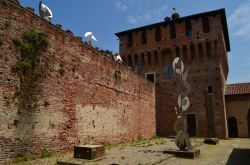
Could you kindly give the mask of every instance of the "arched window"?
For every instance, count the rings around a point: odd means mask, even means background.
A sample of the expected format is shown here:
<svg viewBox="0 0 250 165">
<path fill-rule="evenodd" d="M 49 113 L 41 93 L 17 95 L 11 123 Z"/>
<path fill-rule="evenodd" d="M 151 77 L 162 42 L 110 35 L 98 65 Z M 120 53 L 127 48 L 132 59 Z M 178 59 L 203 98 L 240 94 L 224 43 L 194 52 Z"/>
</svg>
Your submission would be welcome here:
<svg viewBox="0 0 250 165">
<path fill-rule="evenodd" d="M 157 51 L 154 51 L 154 61 L 155 65 L 158 65 L 159 64 L 159 60 Z"/>
<path fill-rule="evenodd" d="M 195 49 L 194 45 L 191 45 L 190 48 L 191 59 L 191 63 L 193 63 L 194 60 L 195 62 Z"/>
<path fill-rule="evenodd" d="M 149 66 L 150 65 L 152 64 L 151 54 L 152 53 L 148 52 L 147 58 L 148 62 L 147 60 Z"/>
<path fill-rule="evenodd" d="M 164 67 L 164 78 L 166 79 L 170 79 L 174 76 L 174 72 L 173 69 L 172 64 L 166 64 Z"/>
<path fill-rule="evenodd" d="M 131 55 L 128 55 L 128 65 L 131 66 L 132 66 L 132 60 Z"/>
<path fill-rule="evenodd" d="M 203 57 L 203 53 L 202 44 L 200 42 L 198 45 L 198 53 L 200 62 L 203 62 L 204 61 Z"/>
<path fill-rule="evenodd" d="M 211 45 L 208 41 L 206 44 L 207 52 L 207 57 L 208 61 L 211 60 L 212 53 L 211 52 Z"/>
<path fill-rule="evenodd" d="M 177 46 L 176 51 L 176 57 L 180 57 L 180 50 Z"/>
<path fill-rule="evenodd" d="M 144 66 L 145 64 L 145 60 L 144 53 L 142 53 L 141 56 L 141 65 Z"/>
<path fill-rule="evenodd" d="M 184 44 L 183 48 L 182 52 L 183 50 L 183 60 L 184 64 L 187 64 L 188 62 L 188 57 L 186 56 L 188 56 L 187 52 L 187 48 Z"/>
<path fill-rule="evenodd" d="M 135 65 L 138 65 L 138 58 L 137 54 L 134 55 Z"/>
</svg>

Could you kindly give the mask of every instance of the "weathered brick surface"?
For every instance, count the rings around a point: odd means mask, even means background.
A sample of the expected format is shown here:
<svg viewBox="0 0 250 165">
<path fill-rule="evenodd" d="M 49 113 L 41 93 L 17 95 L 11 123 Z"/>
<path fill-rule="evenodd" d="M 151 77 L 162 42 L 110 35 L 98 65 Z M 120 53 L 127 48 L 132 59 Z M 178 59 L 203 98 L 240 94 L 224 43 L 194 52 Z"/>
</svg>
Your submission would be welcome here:
<svg viewBox="0 0 250 165">
<path fill-rule="evenodd" d="M 174 77 L 167 79 L 163 77 L 164 71 L 164 66 L 167 64 L 171 64 L 177 55 L 179 49 L 179 55 L 184 62 L 185 67 L 189 70 L 188 81 L 192 88 L 191 94 L 189 96 L 191 104 L 190 108 L 184 113 L 195 113 L 197 116 L 197 136 L 205 137 L 209 136 L 209 127 L 213 130 L 214 134 L 212 136 L 223 138 L 227 137 L 227 130 L 225 108 L 224 90 L 228 72 L 227 52 L 222 23 L 223 18 L 223 9 L 219 12 L 215 12 L 212 14 L 207 14 L 210 24 L 210 32 L 206 33 L 203 33 L 202 16 L 191 16 L 183 20 L 174 22 L 176 29 L 176 38 L 170 40 L 170 23 L 168 22 L 155 24 L 140 28 L 122 32 L 117 34 L 120 40 L 120 53 L 123 59 L 130 65 L 138 69 L 139 73 L 144 76 L 147 73 L 156 73 L 156 86 L 157 134 L 166 136 L 175 135 L 173 127 L 176 117 L 174 107 L 177 106 L 177 84 L 179 81 L 179 77 Z M 213 91 L 211 105 L 211 109 L 208 110 L 208 94 L 207 90 L 209 85 L 212 85 Z M 192 36 L 186 36 L 185 25 L 186 20 L 190 20 L 192 27 Z M 161 41 L 155 41 L 155 33 L 157 25 L 161 30 Z M 143 30 L 146 30 L 147 42 L 146 44 L 142 44 L 142 38 Z M 207 44 L 210 44 L 211 50 L 210 56 L 208 56 L 208 48 Z M 132 36 L 132 46 L 129 46 L 129 35 Z M 212 122 L 212 126 L 208 126 L 208 122 Z"/>
<path fill-rule="evenodd" d="M 145 138 L 152 137 L 155 133 L 155 89 L 154 85 L 135 73 L 129 68 L 117 63 L 109 56 L 101 54 L 68 33 L 39 18 L 31 12 L 13 3 L 6 4 L 0 3 L 0 38 L 2 42 L 0 56 L 0 161 L 20 155 L 28 153 L 39 153 L 42 146 L 52 151 L 60 151 L 72 148 L 74 144 L 95 143 L 114 143 L 132 140 L 140 137 Z M 13 39 L 20 39 L 24 32 L 33 29 L 40 30 L 50 35 L 50 44 L 48 50 L 43 55 L 43 61 L 49 73 L 47 77 L 41 81 L 42 90 L 38 97 L 38 108 L 32 111 L 18 114 L 18 99 L 14 97 L 16 89 L 19 85 L 19 78 L 12 74 L 10 70 L 15 63 L 19 53 L 13 43 Z M 66 70 L 62 77 L 57 70 L 62 66 Z M 116 80 L 115 71 L 121 71 L 121 80 Z"/>
</svg>

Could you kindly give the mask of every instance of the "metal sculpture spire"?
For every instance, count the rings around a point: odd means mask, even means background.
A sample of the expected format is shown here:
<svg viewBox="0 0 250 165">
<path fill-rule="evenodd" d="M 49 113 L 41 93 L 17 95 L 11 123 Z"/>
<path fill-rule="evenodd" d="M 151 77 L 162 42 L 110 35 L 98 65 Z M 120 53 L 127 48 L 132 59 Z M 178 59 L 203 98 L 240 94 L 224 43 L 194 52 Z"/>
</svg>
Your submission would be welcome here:
<svg viewBox="0 0 250 165">
<path fill-rule="evenodd" d="M 183 112 L 187 110 L 189 108 L 190 104 L 189 98 L 187 97 L 189 94 L 191 90 L 191 87 L 187 81 L 188 70 L 186 70 L 184 69 L 184 65 L 182 61 L 179 57 L 176 57 L 173 62 L 173 69 L 176 74 L 180 76 L 180 80 L 177 87 L 178 97 L 178 107 L 175 107 L 177 118 L 175 123 L 174 128 L 177 134 L 176 139 L 176 146 L 182 150 L 186 150 L 184 149 L 190 150 L 191 148 L 191 144 L 188 133 L 187 132 L 187 122 L 185 117 L 184 116 Z"/>
</svg>

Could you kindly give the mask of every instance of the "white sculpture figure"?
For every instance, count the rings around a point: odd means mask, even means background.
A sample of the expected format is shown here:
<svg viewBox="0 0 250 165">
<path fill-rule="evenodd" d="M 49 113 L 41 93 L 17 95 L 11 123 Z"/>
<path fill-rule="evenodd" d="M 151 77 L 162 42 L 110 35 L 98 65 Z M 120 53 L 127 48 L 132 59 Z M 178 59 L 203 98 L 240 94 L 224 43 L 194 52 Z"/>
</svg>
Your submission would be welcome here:
<svg viewBox="0 0 250 165">
<path fill-rule="evenodd" d="M 89 44 L 91 44 L 91 40 L 97 41 L 97 40 L 93 34 L 92 32 L 86 32 L 85 35 L 86 39 Z"/>
<path fill-rule="evenodd" d="M 184 65 L 182 61 L 181 61 L 179 57 L 176 57 L 174 60 L 172 66 L 173 64 L 173 69 L 176 74 L 181 75 L 182 72 L 183 74 L 184 69 Z"/>
<path fill-rule="evenodd" d="M 113 54 L 113 56 L 115 60 L 115 61 L 120 62 L 122 62 L 122 58 L 121 57 L 118 53 L 114 53 L 116 54 Z"/>
<path fill-rule="evenodd" d="M 50 22 L 52 20 L 53 16 L 52 12 L 47 6 L 42 3 L 42 0 L 40 0 L 39 7 L 39 13 L 42 18 Z"/>
</svg>

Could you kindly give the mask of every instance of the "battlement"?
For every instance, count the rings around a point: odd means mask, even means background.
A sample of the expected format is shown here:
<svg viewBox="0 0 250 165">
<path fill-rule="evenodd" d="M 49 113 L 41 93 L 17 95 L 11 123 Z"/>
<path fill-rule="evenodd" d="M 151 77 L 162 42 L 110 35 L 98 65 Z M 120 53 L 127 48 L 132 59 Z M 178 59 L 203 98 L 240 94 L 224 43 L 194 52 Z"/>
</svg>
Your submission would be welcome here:
<svg viewBox="0 0 250 165">
<path fill-rule="evenodd" d="M 224 77 L 227 78 L 228 70 L 227 52 L 230 51 L 230 45 L 225 11 L 223 8 L 218 10 L 178 18 L 174 20 L 168 19 L 162 22 L 116 33 L 120 40 L 120 53 L 126 64 L 137 69 L 139 72 L 143 73 L 163 69 L 167 65 L 171 63 L 175 57 L 181 57 L 185 65 L 191 70 L 196 70 L 197 66 L 206 65 L 217 65 L 222 67 Z"/>
</svg>

